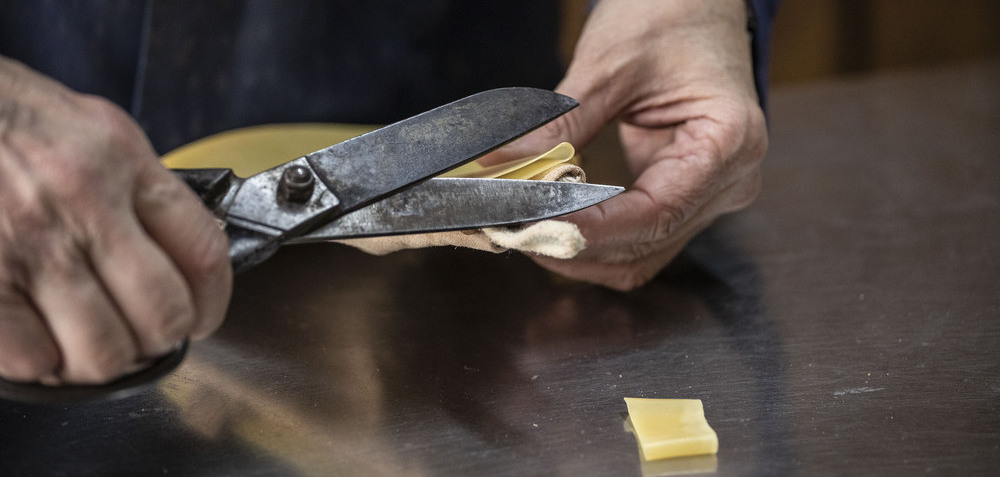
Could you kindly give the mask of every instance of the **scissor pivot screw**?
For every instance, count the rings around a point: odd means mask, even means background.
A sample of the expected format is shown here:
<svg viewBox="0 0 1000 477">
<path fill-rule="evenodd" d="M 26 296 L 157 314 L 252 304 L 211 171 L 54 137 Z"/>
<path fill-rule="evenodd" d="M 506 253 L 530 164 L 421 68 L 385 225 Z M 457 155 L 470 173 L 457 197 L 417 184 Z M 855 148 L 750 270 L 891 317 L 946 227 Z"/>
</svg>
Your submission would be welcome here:
<svg viewBox="0 0 1000 477">
<path fill-rule="evenodd" d="M 277 189 L 277 194 L 279 199 L 286 202 L 303 203 L 307 201 L 311 198 L 315 181 L 313 174 L 308 168 L 300 165 L 295 165 L 285 169 L 283 173 Z"/>
</svg>

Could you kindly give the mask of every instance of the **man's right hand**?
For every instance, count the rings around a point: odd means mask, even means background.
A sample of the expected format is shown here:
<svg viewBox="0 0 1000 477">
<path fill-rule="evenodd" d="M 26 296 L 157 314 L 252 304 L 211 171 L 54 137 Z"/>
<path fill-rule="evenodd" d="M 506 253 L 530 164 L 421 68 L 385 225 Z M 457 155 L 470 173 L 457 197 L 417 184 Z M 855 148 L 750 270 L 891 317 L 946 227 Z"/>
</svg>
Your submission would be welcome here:
<svg viewBox="0 0 1000 477">
<path fill-rule="evenodd" d="M 231 292 L 232 274 L 228 258 L 228 242 L 211 215 L 189 189 L 162 166 L 141 129 L 119 108 L 103 98 L 78 94 L 16 62 L 0 57 L 0 378 L 16 381 L 87 384 L 107 382 L 172 349 L 181 339 L 206 337 L 222 322 Z"/>
</svg>

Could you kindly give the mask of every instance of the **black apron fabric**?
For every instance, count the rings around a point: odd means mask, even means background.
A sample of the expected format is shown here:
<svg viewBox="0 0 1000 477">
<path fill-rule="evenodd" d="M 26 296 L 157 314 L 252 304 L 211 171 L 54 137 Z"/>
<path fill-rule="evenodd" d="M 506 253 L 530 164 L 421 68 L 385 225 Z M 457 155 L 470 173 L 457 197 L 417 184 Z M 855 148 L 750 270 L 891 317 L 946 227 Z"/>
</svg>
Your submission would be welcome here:
<svg viewBox="0 0 1000 477">
<path fill-rule="evenodd" d="M 0 54 L 19 60 L 78 91 L 105 96 L 129 111 L 144 128 L 158 151 L 165 152 L 190 141 L 226 129 L 262 123 L 321 121 L 325 122 L 388 123 L 485 89 L 506 86 L 554 87 L 563 74 L 557 51 L 559 12 L 556 0 L 428 0 L 386 0 L 370 2 L 302 0 L 0 0 Z"/>
</svg>

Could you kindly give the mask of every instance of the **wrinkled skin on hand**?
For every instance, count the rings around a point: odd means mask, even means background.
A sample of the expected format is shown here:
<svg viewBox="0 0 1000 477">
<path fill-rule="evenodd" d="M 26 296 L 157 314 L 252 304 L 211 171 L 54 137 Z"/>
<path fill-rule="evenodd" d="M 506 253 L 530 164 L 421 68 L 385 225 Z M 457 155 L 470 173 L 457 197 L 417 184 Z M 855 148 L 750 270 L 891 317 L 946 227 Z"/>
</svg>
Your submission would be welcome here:
<svg viewBox="0 0 1000 477">
<path fill-rule="evenodd" d="M 635 181 L 625 194 L 565 218 L 578 225 L 587 241 L 587 249 L 572 260 L 532 257 L 537 263 L 564 276 L 627 291 L 648 282 L 698 233 L 720 215 L 746 207 L 756 196 L 760 187 L 759 166 L 767 147 L 766 123 L 754 89 L 746 10 L 743 0 L 682 0 L 667 2 L 640 0 L 603 0 L 597 4 L 581 34 L 571 65 L 557 91 L 580 100 L 580 107 L 512 146 L 519 150 L 543 149 L 560 140 L 583 146 L 608 122 L 618 120 L 622 146 Z"/>
<path fill-rule="evenodd" d="M 0 57 L 0 377 L 17 381 L 39 381 L 46 384 L 106 382 L 139 366 L 142 362 L 170 350 L 180 339 L 205 337 L 221 323 L 232 288 L 227 239 L 194 194 L 163 167 L 140 129 L 122 110 L 104 99 L 77 94 L 18 63 Z"/>
</svg>

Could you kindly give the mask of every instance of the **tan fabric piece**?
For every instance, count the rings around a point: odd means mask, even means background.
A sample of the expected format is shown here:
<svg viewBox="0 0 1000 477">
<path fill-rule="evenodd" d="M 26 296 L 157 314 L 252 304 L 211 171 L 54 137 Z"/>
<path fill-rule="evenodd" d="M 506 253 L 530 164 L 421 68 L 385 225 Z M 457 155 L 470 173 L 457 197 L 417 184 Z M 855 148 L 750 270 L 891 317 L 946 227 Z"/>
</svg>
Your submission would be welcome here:
<svg viewBox="0 0 1000 477">
<path fill-rule="evenodd" d="M 176 168 L 198 168 L 217 167 L 232 168 L 238 175 L 246 177 L 331 144 L 345 140 L 376 128 L 372 126 L 334 124 L 281 124 L 249 127 L 221 133 L 193 142 L 165 155 L 162 160 L 164 166 Z M 571 258 L 585 248 L 585 239 L 573 223 L 555 220 L 545 220 L 527 226 L 377 237 L 335 241 L 375 255 L 383 255 L 401 250 L 437 246 L 457 246 L 497 253 L 513 249 L 558 258 Z M 544 154 L 485 167 L 473 162 L 442 175 L 448 177 L 504 178 L 578 182 L 586 182 L 585 172 L 575 163 L 579 161 L 571 144 L 563 142 Z"/>
<path fill-rule="evenodd" d="M 575 224 L 569 222 L 554 220 L 544 220 L 519 229 L 496 228 L 488 228 L 481 230 L 494 245 L 506 248 L 562 259 L 572 258 L 585 248 L 586 243 L 584 238 Z"/>
<path fill-rule="evenodd" d="M 400 250 L 450 245 L 497 253 L 513 249 L 558 258 L 572 258 L 585 248 L 585 240 L 575 224 L 556 220 L 544 220 L 522 227 L 512 227 L 488 228 L 471 231 L 457 231 L 350 239 L 335 241 L 359 249 L 369 254 L 383 255 Z M 538 180 L 547 180 L 577 182 L 585 182 L 585 174 L 581 167 L 571 164 L 561 164 L 541 174 Z"/>
<path fill-rule="evenodd" d="M 457 231 L 388 236 L 338 240 L 333 242 L 354 247 L 364 252 L 374 255 L 383 255 L 402 250 L 441 246 L 452 246 L 468 248 L 496 253 L 504 252 L 509 249 L 494 244 L 489 237 L 484 234 L 482 230 Z"/>
</svg>

